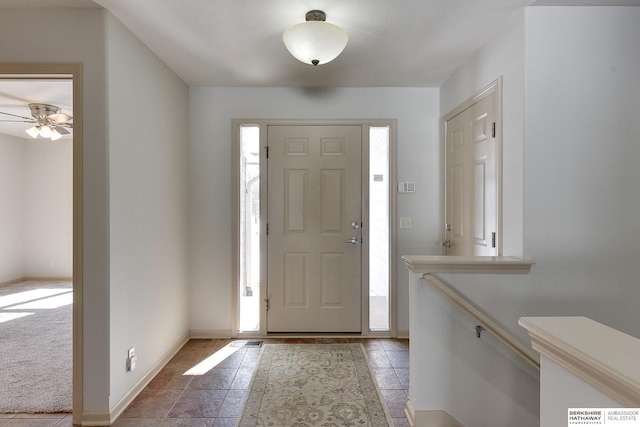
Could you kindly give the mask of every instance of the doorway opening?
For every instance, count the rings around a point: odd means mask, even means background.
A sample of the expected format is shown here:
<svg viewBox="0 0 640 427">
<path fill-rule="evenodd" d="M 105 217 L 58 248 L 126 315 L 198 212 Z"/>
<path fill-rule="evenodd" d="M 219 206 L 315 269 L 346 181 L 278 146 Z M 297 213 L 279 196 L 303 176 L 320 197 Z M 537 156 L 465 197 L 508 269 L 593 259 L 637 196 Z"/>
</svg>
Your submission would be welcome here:
<svg viewBox="0 0 640 427">
<path fill-rule="evenodd" d="M 28 185 L 31 193 L 25 192 L 24 197 L 32 197 L 31 204 L 48 204 L 47 221 L 57 216 L 69 223 L 62 227 L 49 226 L 46 245 L 40 245 L 39 249 L 45 249 L 50 252 L 35 251 L 29 256 L 34 258 L 20 275 L 16 270 L 8 272 L 18 280 L 72 278 L 72 292 L 66 291 L 48 298 L 38 298 L 9 306 L 15 311 L 36 312 L 16 319 L 36 318 L 37 311 L 46 312 L 72 304 L 72 363 L 73 388 L 71 401 L 67 403 L 74 412 L 74 422 L 80 423 L 82 403 L 82 194 L 82 65 L 59 63 L 34 64 L 26 63 L 0 63 L 0 82 L 9 83 L 27 82 L 24 87 L 39 88 L 36 98 L 15 96 L 4 90 L 3 95 L 9 95 L 10 101 L 3 105 L 3 109 L 11 108 L 13 102 L 23 102 L 26 113 L 19 111 L 16 115 L 29 117 L 35 113 L 28 102 L 49 102 L 61 108 L 67 122 L 73 117 L 73 132 L 68 131 L 72 126 L 65 126 L 61 129 L 56 128 L 57 134 L 52 131 L 54 145 L 48 140 L 41 141 L 48 148 L 43 148 L 40 143 L 30 139 L 21 145 L 30 153 L 25 153 L 24 159 L 39 159 L 39 163 L 30 163 L 30 167 L 37 169 L 28 173 Z M 52 93 L 42 87 L 48 83 L 71 83 L 63 89 L 63 98 L 69 97 L 68 103 L 58 104 L 54 88 Z M 50 201 L 60 195 L 54 186 L 62 182 L 65 195 L 61 210 L 52 210 Z M 51 113 L 52 105 L 37 104 L 36 112 Z M 55 161 L 66 166 L 62 174 L 53 169 Z M 48 187 L 47 199 L 32 198 Z M 70 137 L 69 132 L 74 134 L 71 140 L 66 141 L 61 135 Z M 49 137 L 40 129 L 41 133 L 35 137 Z M 63 229 L 66 236 L 54 234 Z M 12 137 L 20 142 L 21 135 Z M 37 225 L 42 226 L 46 221 L 39 221 Z M 51 239 L 55 243 L 52 248 Z"/>
<path fill-rule="evenodd" d="M 395 200 L 393 190 L 395 183 L 395 121 L 377 122 L 357 123 L 362 129 L 363 140 L 362 153 L 362 197 L 363 205 L 362 244 L 363 258 L 362 335 L 377 334 L 394 336 L 396 326 L 394 320 L 395 282 L 395 246 L 394 242 Z M 239 336 L 263 336 L 267 335 L 266 260 L 268 254 L 266 250 L 266 184 L 267 128 L 272 122 L 234 120 L 234 193 L 236 197 L 234 218 L 237 222 L 235 229 L 235 275 L 233 294 L 236 298 L 235 328 Z M 322 121 L 321 125 L 331 125 Z"/>
</svg>

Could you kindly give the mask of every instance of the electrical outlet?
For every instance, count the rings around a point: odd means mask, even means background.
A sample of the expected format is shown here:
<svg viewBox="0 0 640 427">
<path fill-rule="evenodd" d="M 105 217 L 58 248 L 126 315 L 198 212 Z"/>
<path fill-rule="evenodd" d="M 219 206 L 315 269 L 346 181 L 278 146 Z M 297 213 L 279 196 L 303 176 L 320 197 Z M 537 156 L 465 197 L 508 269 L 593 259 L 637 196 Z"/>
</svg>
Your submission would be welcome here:
<svg viewBox="0 0 640 427">
<path fill-rule="evenodd" d="M 128 350 L 128 353 L 126 367 L 126 371 L 129 372 L 135 370 L 137 361 L 137 357 L 135 353 L 135 345 Z"/>
<path fill-rule="evenodd" d="M 400 229 L 411 229 L 412 227 L 412 218 L 410 217 L 400 217 Z"/>
</svg>

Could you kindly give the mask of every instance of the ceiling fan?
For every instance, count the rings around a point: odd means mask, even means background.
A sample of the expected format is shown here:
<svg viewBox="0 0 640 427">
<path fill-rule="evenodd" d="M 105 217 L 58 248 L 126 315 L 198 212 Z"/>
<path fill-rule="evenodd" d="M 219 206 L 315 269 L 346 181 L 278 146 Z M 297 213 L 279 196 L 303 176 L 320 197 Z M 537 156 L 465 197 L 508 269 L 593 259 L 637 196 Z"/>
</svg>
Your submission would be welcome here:
<svg viewBox="0 0 640 427">
<path fill-rule="evenodd" d="M 54 140 L 60 139 L 64 135 L 70 134 L 69 129 L 73 129 L 72 117 L 66 114 L 61 112 L 61 108 L 53 105 L 37 103 L 30 103 L 29 107 L 31 111 L 32 118 L 4 112 L 0 112 L 0 114 L 14 117 L 23 120 L 0 120 L 0 122 L 14 122 L 31 123 L 35 125 L 25 131 L 34 138 L 40 137 L 47 138 Z"/>
</svg>

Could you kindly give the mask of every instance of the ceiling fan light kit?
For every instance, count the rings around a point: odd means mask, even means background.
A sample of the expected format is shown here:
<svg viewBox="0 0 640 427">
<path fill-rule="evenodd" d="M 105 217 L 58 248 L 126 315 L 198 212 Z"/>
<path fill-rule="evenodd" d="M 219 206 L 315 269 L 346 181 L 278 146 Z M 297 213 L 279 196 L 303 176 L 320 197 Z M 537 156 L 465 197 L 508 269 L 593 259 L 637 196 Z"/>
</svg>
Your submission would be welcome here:
<svg viewBox="0 0 640 427">
<path fill-rule="evenodd" d="M 60 108 L 54 105 L 38 103 L 30 103 L 29 106 L 33 118 L 30 118 L 8 113 L 0 113 L 22 119 L 18 122 L 31 123 L 35 125 L 25 131 L 28 135 L 34 138 L 40 137 L 50 139 L 54 141 L 59 139 L 64 135 L 71 133 L 66 129 L 74 127 L 70 121 L 74 118 L 62 112 Z M 17 120 L 4 120 L 7 121 L 19 121 Z"/>
<path fill-rule="evenodd" d="M 342 53 L 346 46 L 349 38 L 347 32 L 336 25 L 325 22 L 326 20 L 326 15 L 323 11 L 317 10 L 312 10 L 306 13 L 306 22 L 295 25 L 284 32 L 283 37 L 283 41 L 287 49 L 295 58 L 304 63 L 316 66 L 330 62 Z"/>
</svg>

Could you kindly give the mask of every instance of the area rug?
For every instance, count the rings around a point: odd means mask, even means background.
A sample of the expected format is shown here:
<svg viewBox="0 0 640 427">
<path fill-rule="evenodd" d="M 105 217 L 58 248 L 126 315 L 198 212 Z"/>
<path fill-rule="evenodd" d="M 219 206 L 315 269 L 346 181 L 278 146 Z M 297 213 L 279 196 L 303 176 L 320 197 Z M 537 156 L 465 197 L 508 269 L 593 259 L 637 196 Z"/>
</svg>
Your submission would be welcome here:
<svg viewBox="0 0 640 427">
<path fill-rule="evenodd" d="M 250 387 L 242 414 L 236 426 L 242 427 L 267 426 L 271 427 L 318 426 L 359 426 L 386 427 L 391 425 L 388 413 L 380 397 L 375 381 L 372 376 L 361 344 L 264 344 L 259 361 Z"/>
<path fill-rule="evenodd" d="M 30 281 L 0 286 L 0 413 L 40 413 L 71 412 L 72 402 L 72 282 L 50 282 Z"/>
</svg>

